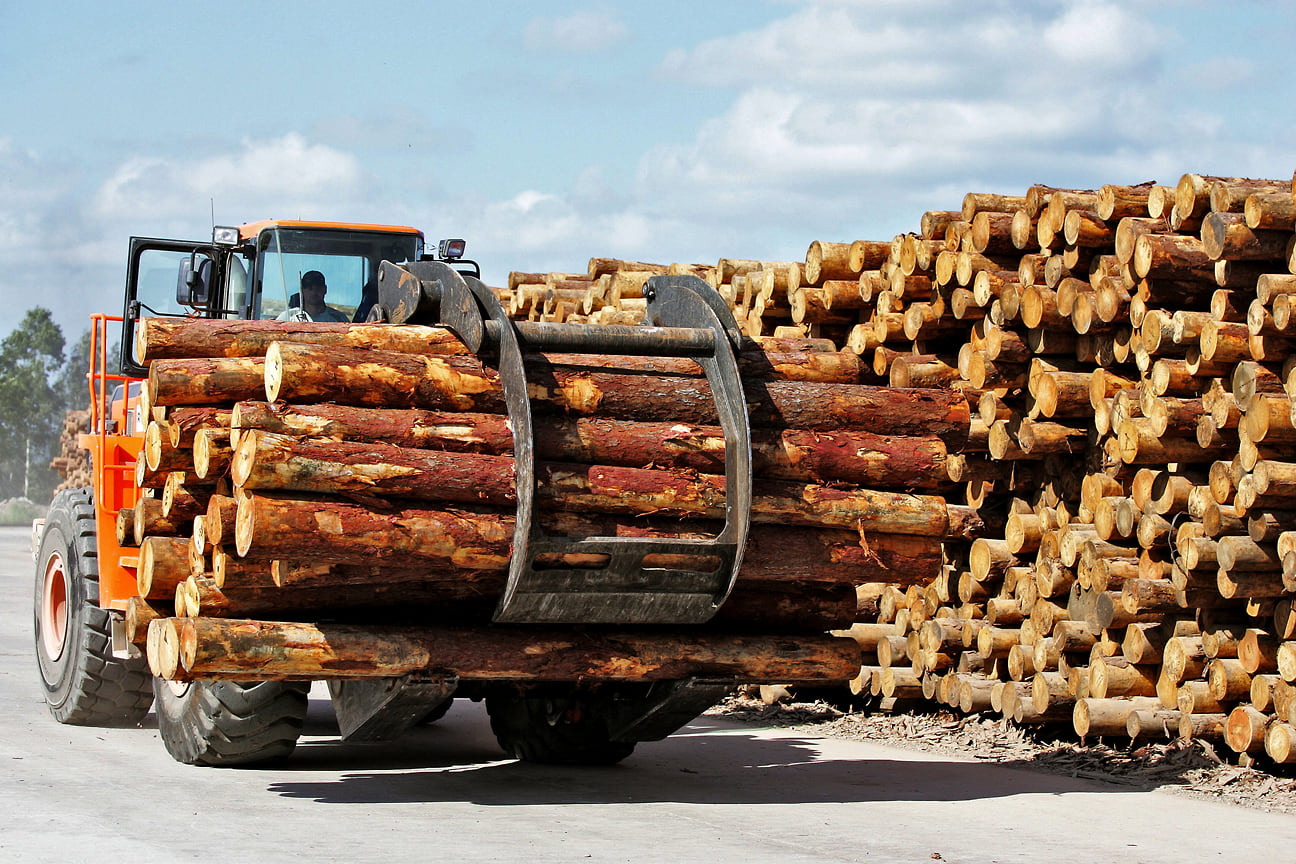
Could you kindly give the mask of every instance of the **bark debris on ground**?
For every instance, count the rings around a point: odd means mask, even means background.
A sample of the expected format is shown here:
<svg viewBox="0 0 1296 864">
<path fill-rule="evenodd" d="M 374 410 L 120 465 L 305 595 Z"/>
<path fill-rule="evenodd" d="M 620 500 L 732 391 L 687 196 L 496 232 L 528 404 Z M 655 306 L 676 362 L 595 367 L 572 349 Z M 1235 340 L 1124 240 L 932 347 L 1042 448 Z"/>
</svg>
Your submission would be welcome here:
<svg viewBox="0 0 1296 864">
<path fill-rule="evenodd" d="M 843 709 L 822 701 L 768 703 L 735 695 L 707 712 L 753 725 L 791 729 L 811 736 L 866 741 L 920 751 L 961 757 L 1144 790 L 1162 789 L 1178 794 L 1213 799 L 1264 811 L 1296 814 L 1296 776 L 1270 764 L 1264 771 L 1229 763 L 1237 755 L 1203 741 L 1115 742 L 1102 739 L 1085 741 L 1053 735 L 1048 728 L 1027 729 L 985 716 L 965 716 L 942 711 L 929 713 L 868 713 L 867 707 Z"/>
</svg>

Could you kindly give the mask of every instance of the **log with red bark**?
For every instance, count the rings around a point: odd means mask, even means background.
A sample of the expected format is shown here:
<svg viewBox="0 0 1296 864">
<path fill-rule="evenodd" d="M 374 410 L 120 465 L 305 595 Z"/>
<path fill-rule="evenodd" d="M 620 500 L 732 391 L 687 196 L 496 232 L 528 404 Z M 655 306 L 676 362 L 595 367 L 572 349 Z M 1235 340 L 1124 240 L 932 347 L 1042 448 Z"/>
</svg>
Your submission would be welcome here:
<svg viewBox="0 0 1296 864">
<path fill-rule="evenodd" d="M 316 443 L 258 431 L 243 432 L 232 472 L 235 483 L 245 489 L 333 494 L 361 494 L 499 506 L 516 504 L 511 457 L 400 448 L 382 444 Z M 571 511 L 638 514 L 658 513 L 681 517 L 724 518 L 725 480 L 720 476 L 688 472 L 560 463 L 540 463 L 536 465 L 537 499 L 541 506 Z M 750 518 L 757 522 L 845 528 L 920 536 L 944 537 L 950 526 L 944 498 L 763 479 L 754 484 Z"/>
<path fill-rule="evenodd" d="M 479 571 L 506 570 L 512 542 L 513 514 L 480 509 L 415 507 L 407 504 L 395 510 L 333 500 L 299 500 L 248 494 L 239 500 L 236 533 L 238 555 L 248 558 L 352 564 L 417 563 L 422 566 Z M 760 527 L 753 531 L 743 571 L 749 578 L 854 579 L 885 582 L 891 572 L 901 584 L 929 577 L 940 566 L 939 538 L 907 538 L 884 534 L 853 535 L 845 532 L 822 533 L 803 529 L 793 543 L 776 528 Z M 557 524 L 565 537 L 592 523 L 565 518 Z M 629 526 L 619 536 L 658 536 L 666 534 Z M 806 554 L 805 560 L 787 560 L 787 554 Z M 608 526 L 595 524 L 601 537 Z"/>
<path fill-rule="evenodd" d="M 390 678 L 417 672 L 457 675 L 461 680 L 526 682 L 675 680 L 696 676 L 733 678 L 740 682 L 783 681 L 846 682 L 858 673 L 860 650 L 854 640 L 829 636 L 771 637 L 754 634 L 660 632 L 621 630 L 616 632 L 559 630 L 527 627 L 457 628 L 393 627 L 277 622 L 199 617 L 182 619 L 157 619 L 149 629 L 171 630 L 178 649 L 175 667 L 150 651 L 150 664 L 155 672 L 169 678 L 181 670 L 191 677 L 226 677 L 244 680 L 311 680 L 345 678 Z"/>
<path fill-rule="evenodd" d="M 937 489 L 947 484 L 946 445 L 934 436 L 911 438 L 860 430 L 813 431 L 756 429 L 752 433 L 753 475 L 810 482 L 830 480 L 886 488 Z M 506 416 L 495 414 L 460 413 L 394 408 L 360 408 L 342 405 L 294 405 L 242 402 L 235 406 L 233 426 L 319 439 L 380 442 L 401 447 L 502 455 L 511 453 L 515 442 Z M 719 427 L 677 423 L 641 423 L 600 418 L 566 418 L 547 416 L 535 418 L 535 454 L 542 459 L 637 467 L 652 465 L 715 473 L 724 471 L 724 434 Z"/>
<path fill-rule="evenodd" d="M 267 352 L 264 383 L 266 400 L 295 402 L 328 401 L 370 407 L 404 406 L 440 410 L 507 414 L 497 374 L 474 358 L 418 356 L 396 353 L 276 343 Z M 818 430 L 871 428 L 884 422 L 890 435 L 937 436 L 957 450 L 966 440 L 970 417 L 967 400 L 958 394 L 929 390 L 893 390 L 873 386 L 773 380 L 747 381 L 744 386 L 752 426 Z M 713 398 L 705 377 L 623 374 L 600 369 L 554 366 L 531 370 L 528 390 L 534 404 L 580 416 L 606 416 L 645 422 L 717 423 Z"/>
<path fill-rule="evenodd" d="M 418 325 L 348 324 L 344 323 L 144 317 L 135 331 L 136 355 L 145 366 L 156 360 L 184 359 L 206 357 L 263 357 L 270 343 L 277 341 L 293 341 L 314 344 L 390 350 L 419 354 L 467 353 L 466 347 L 451 331 L 444 328 Z"/>
<path fill-rule="evenodd" d="M 381 572 L 364 581 L 297 583 L 287 586 L 232 587 L 228 582 L 221 587 L 210 574 L 190 574 L 175 590 L 176 617 L 256 617 L 298 621 L 322 620 L 390 624 L 434 622 L 487 626 L 504 587 L 505 575 L 502 571 L 467 580 L 455 571 L 434 579 L 427 573 L 395 581 L 384 580 Z M 810 632 L 830 630 L 852 621 L 856 607 L 855 589 L 850 584 L 807 581 L 751 582 L 745 580 L 735 588 L 713 618 L 713 626 L 749 631 Z"/>
</svg>

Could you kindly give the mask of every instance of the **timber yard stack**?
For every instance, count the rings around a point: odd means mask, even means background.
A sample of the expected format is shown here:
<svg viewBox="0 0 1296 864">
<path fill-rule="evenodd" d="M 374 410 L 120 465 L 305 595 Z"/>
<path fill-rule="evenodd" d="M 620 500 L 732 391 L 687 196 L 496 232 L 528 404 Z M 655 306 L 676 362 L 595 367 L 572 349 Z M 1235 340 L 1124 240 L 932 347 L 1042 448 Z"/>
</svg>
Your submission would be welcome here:
<svg viewBox="0 0 1296 864">
<path fill-rule="evenodd" d="M 151 318 L 141 323 L 136 352 L 149 367 L 140 412 L 151 419 L 135 471 L 139 487 L 152 491 L 118 519 L 118 541 L 139 547 L 137 593 L 127 612 L 128 635 L 145 647 L 152 671 L 168 679 L 300 680 L 397 676 L 433 666 L 465 680 L 523 682 L 676 679 L 696 674 L 751 682 L 847 680 L 860 668 L 857 643 L 825 632 L 848 627 L 858 613 L 857 586 L 883 578 L 898 584 L 928 584 L 941 572 L 943 540 L 980 532 L 975 511 L 928 492 L 947 487 L 945 457 L 967 441 L 970 412 L 959 392 L 860 386 L 862 359 L 813 339 L 752 343 L 739 355 L 752 425 L 753 521 L 737 585 L 715 619 L 704 625 L 649 628 L 491 625 L 491 615 L 505 584 L 514 526 L 513 442 L 499 378 L 445 329 L 408 325 L 355 325 Z M 550 536 L 702 536 L 716 533 L 725 516 L 724 439 L 705 380 L 691 360 L 546 354 L 532 357 L 538 518 Z"/>
<path fill-rule="evenodd" d="M 1023 196 L 968 194 L 961 210 L 925 213 L 919 231 L 887 241 L 813 242 L 803 262 L 721 259 L 715 267 L 592 259 L 585 273 L 514 273 L 497 295 L 513 318 L 598 324 L 640 323 L 645 280 L 661 273 L 698 275 L 724 297 L 748 339 L 738 358 L 752 425 L 753 525 L 735 590 L 711 624 L 671 628 L 490 626 L 505 581 L 514 522 L 513 443 L 498 378 L 447 331 L 433 327 L 148 319 L 136 349 L 150 366 L 145 416 L 152 416 L 136 477 L 151 493 L 118 521 L 119 539 L 139 546 L 138 590 L 128 622 L 163 678 L 303 679 L 394 676 L 435 663 L 469 680 L 541 681 L 717 674 L 764 684 L 854 678 L 850 688 L 896 702 L 924 699 L 1025 724 L 1063 723 L 1082 735 L 1219 739 L 1243 756 L 1296 762 L 1296 425 L 1296 362 L 1287 361 L 1296 273 L 1293 183 L 1185 175 L 1177 186 L 1108 186 L 1093 191 L 1030 187 Z M 539 521 L 554 536 L 711 536 L 724 518 L 724 440 L 705 379 L 691 360 L 555 355 L 531 356 Z M 563 644 L 559 662 L 536 646 Z"/>
<path fill-rule="evenodd" d="M 918 232 L 886 242 L 812 243 L 803 262 L 720 261 L 714 269 L 591 260 L 579 320 L 631 321 L 637 309 L 631 289 L 655 272 L 693 272 L 717 287 L 750 337 L 818 339 L 870 363 L 857 380 L 959 394 L 973 412 L 966 441 L 944 454 L 945 476 L 907 482 L 915 493 L 942 495 L 967 531 L 947 531 L 939 573 L 897 567 L 859 588 L 859 621 L 849 629 L 869 658 L 851 689 L 893 699 L 931 698 L 966 712 L 994 711 L 1020 724 L 1061 723 L 1083 735 L 1222 740 L 1244 759 L 1264 753 L 1279 763 L 1296 761 L 1296 362 L 1288 359 L 1296 278 L 1294 183 L 1188 175 L 1175 186 L 1107 186 L 1093 191 L 1032 187 L 1021 196 L 968 194 L 960 211 L 928 211 Z M 885 525 L 860 526 L 864 545 Z M 888 418 L 881 414 L 870 428 L 886 435 Z M 538 287 L 546 276 L 514 274 Z"/>
</svg>

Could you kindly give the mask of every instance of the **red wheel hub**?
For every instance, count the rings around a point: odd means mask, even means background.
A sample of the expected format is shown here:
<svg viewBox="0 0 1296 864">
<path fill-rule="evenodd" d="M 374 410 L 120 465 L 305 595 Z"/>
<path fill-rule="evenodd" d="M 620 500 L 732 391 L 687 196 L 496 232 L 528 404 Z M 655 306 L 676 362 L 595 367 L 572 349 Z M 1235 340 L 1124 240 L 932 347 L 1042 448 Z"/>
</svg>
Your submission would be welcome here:
<svg viewBox="0 0 1296 864">
<path fill-rule="evenodd" d="M 68 581 L 64 557 L 56 551 L 48 559 L 44 573 L 40 607 L 40 620 L 41 642 L 44 650 L 50 661 L 57 661 L 65 650 L 68 626 Z"/>
</svg>

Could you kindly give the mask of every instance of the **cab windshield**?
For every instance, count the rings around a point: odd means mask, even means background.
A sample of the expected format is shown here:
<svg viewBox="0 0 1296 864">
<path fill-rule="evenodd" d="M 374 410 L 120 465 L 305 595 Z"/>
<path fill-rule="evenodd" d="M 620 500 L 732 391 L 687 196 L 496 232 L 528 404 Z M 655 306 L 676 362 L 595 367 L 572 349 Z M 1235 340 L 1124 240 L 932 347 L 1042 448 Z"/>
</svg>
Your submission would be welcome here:
<svg viewBox="0 0 1296 864">
<path fill-rule="evenodd" d="M 376 297 L 378 268 L 381 260 L 403 263 L 417 260 L 422 250 L 419 235 L 339 229 L 275 227 L 259 234 L 253 318 L 273 319 L 292 314 L 303 308 L 302 277 L 313 271 L 324 276 L 325 288 L 323 303 L 337 314 L 314 315 L 320 320 L 363 320 Z M 313 275 L 307 284 L 317 281 Z"/>
</svg>

